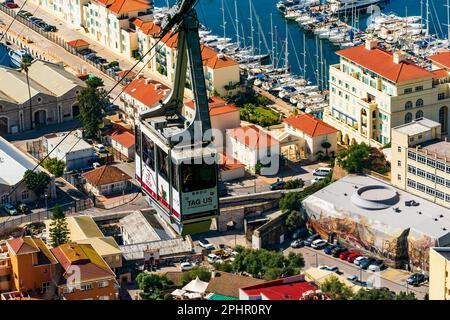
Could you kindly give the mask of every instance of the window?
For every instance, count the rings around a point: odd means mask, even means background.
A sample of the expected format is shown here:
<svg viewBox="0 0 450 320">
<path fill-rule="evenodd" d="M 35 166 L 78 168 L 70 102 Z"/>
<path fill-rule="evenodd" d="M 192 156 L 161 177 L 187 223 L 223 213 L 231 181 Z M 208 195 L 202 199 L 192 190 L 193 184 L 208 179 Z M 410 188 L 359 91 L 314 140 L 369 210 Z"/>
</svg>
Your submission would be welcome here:
<svg viewBox="0 0 450 320">
<path fill-rule="evenodd" d="M 423 86 L 416 86 L 415 89 L 415 91 L 422 91 L 423 90 Z"/>
<path fill-rule="evenodd" d="M 418 107 L 422 107 L 424 104 L 423 100 L 422 99 L 418 99 L 416 102 L 416 105 L 414 106 Z"/>
<path fill-rule="evenodd" d="M 108 281 L 101 281 L 98 283 L 98 287 L 100 288 L 104 288 L 108 287 L 109 283 Z"/>
<path fill-rule="evenodd" d="M 417 189 L 423 192 L 425 192 L 425 185 L 424 185 L 420 183 L 415 184 L 417 185 Z"/>
<path fill-rule="evenodd" d="M 203 189 L 207 189 L 215 187 L 216 183 L 216 169 L 215 165 L 211 164 L 181 164 L 182 180 L 182 191 L 186 193 L 196 191 Z"/>
<path fill-rule="evenodd" d="M 47 291 L 50 287 L 50 282 L 43 282 L 41 288 L 41 292 L 43 293 L 47 292 Z"/>
<path fill-rule="evenodd" d="M 408 172 L 414 174 L 415 176 L 416 172 L 416 168 L 414 166 L 408 165 Z"/>
<path fill-rule="evenodd" d="M 424 178 L 426 177 L 426 173 L 425 171 L 421 169 L 417 169 L 417 175 L 420 177 Z"/>
<path fill-rule="evenodd" d="M 398 174 L 397 178 L 400 182 L 401 178 L 401 176 L 402 175 Z"/>
<path fill-rule="evenodd" d="M 417 157 L 417 161 L 424 164 L 426 163 L 426 157 L 422 155 L 418 155 Z"/>
<path fill-rule="evenodd" d="M 436 163 L 436 168 L 441 171 L 445 172 L 445 164 L 438 161 Z"/>
<path fill-rule="evenodd" d="M 428 187 L 426 187 L 426 193 L 433 196 L 436 194 L 436 190 L 432 188 Z"/>
<path fill-rule="evenodd" d="M 83 284 L 80 286 L 80 290 L 83 291 L 92 290 L 93 288 L 92 283 L 86 283 L 88 284 Z"/>
<path fill-rule="evenodd" d="M 418 119 L 423 118 L 423 111 L 420 110 L 416 112 L 416 114 L 415 118 Z"/>
<path fill-rule="evenodd" d="M 410 179 L 407 179 L 407 183 L 409 187 L 416 188 L 416 182 Z"/>
<path fill-rule="evenodd" d="M 398 166 L 401 166 L 401 160 L 398 160 Z"/>
<path fill-rule="evenodd" d="M 23 190 L 25 191 L 22 191 L 21 197 L 22 201 L 28 200 L 29 196 L 29 191 L 27 190 Z"/>
<path fill-rule="evenodd" d="M 408 150 L 408 158 L 414 160 L 416 160 L 416 153 L 412 151 Z"/>
<path fill-rule="evenodd" d="M 430 173 L 426 173 L 426 176 L 427 180 L 433 181 L 434 183 L 435 179 L 435 175 Z"/>
<path fill-rule="evenodd" d="M 436 190 L 435 193 L 436 191 L 436 197 L 442 200 L 444 200 L 444 193 Z"/>
<path fill-rule="evenodd" d="M 443 177 L 436 176 L 436 183 L 441 185 L 445 186 L 445 179 L 441 178 Z"/>
<path fill-rule="evenodd" d="M 432 159 L 429 159 L 428 157 L 427 161 L 427 165 L 434 168 L 436 163 L 436 161 Z"/>
<path fill-rule="evenodd" d="M 445 99 L 445 93 L 439 93 L 438 96 L 438 100 L 442 100 Z"/>
<path fill-rule="evenodd" d="M 412 120 L 412 113 L 408 112 L 407 114 L 406 112 L 405 119 L 405 123 L 410 123 Z"/>
<path fill-rule="evenodd" d="M 158 173 L 166 180 L 168 179 L 169 175 L 169 164 L 168 155 L 162 149 L 157 146 L 156 147 L 157 163 L 158 169 Z"/>
<path fill-rule="evenodd" d="M 398 146 L 398 152 L 401 152 L 401 148 L 402 147 Z"/>
<path fill-rule="evenodd" d="M 154 158 L 155 151 L 155 147 L 154 142 L 144 135 L 142 135 L 142 139 L 143 157 L 143 161 L 150 169 L 155 170 L 155 156 Z"/>
<path fill-rule="evenodd" d="M 404 90 L 404 94 L 412 93 L 412 88 L 405 88 Z"/>
<path fill-rule="evenodd" d="M 407 101 L 405 104 L 405 109 L 411 109 L 413 106 L 411 101 Z"/>
<path fill-rule="evenodd" d="M 0 199 L 0 203 L 3 204 L 9 203 L 9 194 L 3 194 Z"/>
</svg>

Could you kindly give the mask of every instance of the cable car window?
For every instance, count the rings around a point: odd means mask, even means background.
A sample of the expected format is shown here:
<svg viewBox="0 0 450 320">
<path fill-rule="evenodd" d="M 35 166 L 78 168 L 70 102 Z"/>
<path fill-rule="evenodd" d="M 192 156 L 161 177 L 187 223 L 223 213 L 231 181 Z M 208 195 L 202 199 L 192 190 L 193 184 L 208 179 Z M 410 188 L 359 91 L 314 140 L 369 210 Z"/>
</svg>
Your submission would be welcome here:
<svg viewBox="0 0 450 320">
<path fill-rule="evenodd" d="M 155 167 L 154 163 L 155 159 L 154 154 L 155 147 L 154 142 L 144 135 L 142 135 L 142 139 L 143 141 L 142 145 L 143 151 L 143 162 L 149 167 L 153 170 L 155 170 Z"/>
<path fill-rule="evenodd" d="M 197 191 L 203 189 L 207 189 L 215 187 L 216 183 L 216 169 L 214 164 L 182 164 L 181 168 L 182 182 L 182 188 L 183 192 L 190 192 Z"/>
<path fill-rule="evenodd" d="M 138 126 L 136 125 L 134 129 L 135 139 L 135 153 L 139 155 L 140 155 L 140 148 L 141 132 Z"/>
<path fill-rule="evenodd" d="M 157 147 L 158 167 L 158 173 L 166 180 L 168 180 L 168 157 L 167 155 L 161 148 Z"/>
<path fill-rule="evenodd" d="M 171 171 L 172 179 L 172 185 L 174 189 L 178 191 L 179 189 L 179 171 L 178 173 L 179 166 L 173 162 L 172 163 L 172 173 Z"/>
</svg>

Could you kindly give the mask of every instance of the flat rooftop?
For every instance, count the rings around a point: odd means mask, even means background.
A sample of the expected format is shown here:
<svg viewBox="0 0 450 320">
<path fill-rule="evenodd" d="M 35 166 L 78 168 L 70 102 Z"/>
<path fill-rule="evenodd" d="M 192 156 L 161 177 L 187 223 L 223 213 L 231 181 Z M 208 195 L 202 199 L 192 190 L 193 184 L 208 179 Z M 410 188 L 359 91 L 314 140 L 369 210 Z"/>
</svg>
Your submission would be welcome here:
<svg viewBox="0 0 450 320">
<path fill-rule="evenodd" d="M 67 135 L 69 136 L 57 147 L 57 151 L 61 153 L 65 153 L 74 152 L 82 150 L 91 149 L 94 153 L 94 148 L 89 143 L 73 134 L 62 134 L 56 137 L 47 138 L 48 149 L 51 150 Z"/>
<path fill-rule="evenodd" d="M 427 132 L 432 128 L 440 126 L 440 123 L 424 118 L 420 118 L 422 119 L 413 120 L 412 122 L 395 127 L 392 129 L 394 130 L 409 136 L 416 135 L 418 134 Z"/>
<path fill-rule="evenodd" d="M 429 236 L 434 239 L 439 239 L 450 234 L 450 210 L 434 203 L 394 187 L 387 183 L 367 175 L 348 175 L 333 183 L 305 199 L 304 201 L 311 208 L 339 216 L 343 212 L 349 212 L 357 220 L 363 217 L 373 226 L 379 225 L 381 229 L 402 231 L 410 228 L 419 233 Z M 419 206 L 406 206 L 405 201 L 416 201 Z"/>
<path fill-rule="evenodd" d="M 435 139 L 434 139 L 421 144 L 420 143 L 420 147 L 422 151 L 427 151 L 429 155 L 430 154 L 434 154 L 439 158 L 446 158 L 450 159 L 450 142 L 448 142 L 443 140 Z"/>
</svg>

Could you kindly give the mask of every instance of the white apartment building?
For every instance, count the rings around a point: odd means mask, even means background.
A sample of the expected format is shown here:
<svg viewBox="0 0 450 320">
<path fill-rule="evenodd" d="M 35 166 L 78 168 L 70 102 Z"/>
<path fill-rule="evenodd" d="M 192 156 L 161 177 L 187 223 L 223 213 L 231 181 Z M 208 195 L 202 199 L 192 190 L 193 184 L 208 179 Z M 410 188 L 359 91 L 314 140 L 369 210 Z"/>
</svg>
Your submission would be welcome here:
<svg viewBox="0 0 450 320">
<path fill-rule="evenodd" d="M 280 152 L 280 146 L 279 141 L 263 130 L 254 125 L 249 125 L 231 129 L 226 131 L 226 155 L 235 159 L 245 165 L 247 170 L 255 174 L 256 168 L 258 163 L 276 170 L 270 174 L 274 174 L 278 171 Z"/>
<path fill-rule="evenodd" d="M 391 141 L 391 128 L 424 117 L 441 123 L 444 135 L 448 132 L 449 81 L 450 77 L 447 69 L 435 67 L 432 71 L 427 70 L 406 59 L 406 55 L 402 52 L 390 53 L 378 47 L 377 41 L 368 39 L 364 45 L 342 50 L 336 52 L 340 57 L 340 63 L 330 66 L 330 104 L 324 115 L 324 121 L 338 129 L 338 141 L 344 144 L 365 142 L 375 146 L 381 146 L 387 144 Z"/>
</svg>

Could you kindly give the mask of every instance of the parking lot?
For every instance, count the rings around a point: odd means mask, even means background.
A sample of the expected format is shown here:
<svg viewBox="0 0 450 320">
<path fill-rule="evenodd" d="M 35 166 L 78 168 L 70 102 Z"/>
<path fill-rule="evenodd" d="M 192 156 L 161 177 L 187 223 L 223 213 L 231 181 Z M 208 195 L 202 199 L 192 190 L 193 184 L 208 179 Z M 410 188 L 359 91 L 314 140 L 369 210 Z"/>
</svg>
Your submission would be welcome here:
<svg viewBox="0 0 450 320">
<path fill-rule="evenodd" d="M 389 268 L 376 272 L 361 269 L 354 264 L 326 254 L 323 250 L 317 250 L 310 247 L 305 247 L 293 249 L 289 247 L 283 251 L 286 255 L 291 251 L 302 254 L 305 260 L 305 269 L 322 265 L 338 267 L 339 273 L 346 278 L 353 275 L 357 277 L 361 281 L 366 281 L 382 287 L 386 287 L 395 292 L 414 292 L 417 298 L 422 299 L 428 291 L 428 284 L 424 283 L 417 287 L 408 285 L 405 280 L 411 275 L 411 273 L 403 270 Z"/>
</svg>

